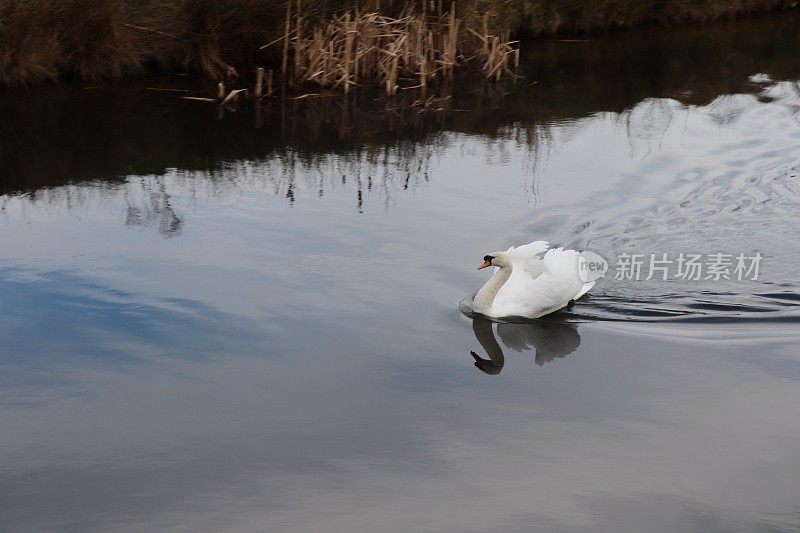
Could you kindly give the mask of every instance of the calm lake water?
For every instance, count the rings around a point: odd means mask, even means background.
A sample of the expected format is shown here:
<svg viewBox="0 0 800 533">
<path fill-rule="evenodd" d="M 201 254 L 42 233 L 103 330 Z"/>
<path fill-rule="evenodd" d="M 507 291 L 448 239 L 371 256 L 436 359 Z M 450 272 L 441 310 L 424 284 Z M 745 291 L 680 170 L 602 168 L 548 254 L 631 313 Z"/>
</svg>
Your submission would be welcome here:
<svg viewBox="0 0 800 533">
<path fill-rule="evenodd" d="M 52 87 L 0 98 L 0 425 L 0 526 L 3 530 L 452 531 L 799 531 L 800 522 L 800 16 L 784 14 L 710 26 L 633 32 L 609 38 L 529 44 L 523 53 L 525 78 L 494 85 L 467 78 L 441 90 L 427 108 L 412 107 L 416 94 L 389 101 L 363 90 L 351 98 L 285 99 L 227 112 L 146 87 L 185 88 L 194 82 L 178 76 L 131 82 L 126 87 Z M 571 310 L 527 324 L 493 324 L 464 317 L 457 306 L 487 279 L 476 268 L 485 253 L 538 239 L 597 252 L 612 264 L 608 276 Z M 642 253 L 646 278 L 651 254 L 760 255 L 758 279 L 681 279 L 674 264 L 666 279 L 614 279 L 618 257 Z"/>
</svg>

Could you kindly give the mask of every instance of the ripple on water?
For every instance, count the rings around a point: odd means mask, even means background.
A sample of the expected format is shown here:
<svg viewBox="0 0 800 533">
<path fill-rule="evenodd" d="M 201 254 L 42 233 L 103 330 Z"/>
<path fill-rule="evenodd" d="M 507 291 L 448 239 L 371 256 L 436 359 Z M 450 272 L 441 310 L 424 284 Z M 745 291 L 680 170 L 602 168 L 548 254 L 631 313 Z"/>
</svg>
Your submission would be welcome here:
<svg viewBox="0 0 800 533">
<path fill-rule="evenodd" d="M 609 275 L 570 312 L 575 318 L 599 320 L 743 322 L 780 321 L 800 322 L 800 247 L 796 246 L 800 228 L 800 161 L 800 124 L 797 119 L 798 87 L 791 82 L 772 83 L 758 78 L 771 102 L 763 102 L 750 95 L 730 95 L 717 98 L 708 106 L 675 108 L 685 116 L 677 132 L 675 120 L 667 120 L 660 133 L 658 165 L 646 160 L 622 182 L 621 189 L 608 191 L 586 212 L 560 234 L 559 244 L 596 251 L 610 262 Z M 642 279 L 647 275 L 651 253 L 659 259 L 664 252 L 673 260 L 680 254 L 732 254 L 734 261 L 738 254 L 762 254 L 758 279 L 707 279 L 704 272 L 700 279 L 683 279 L 676 277 L 631 280 L 615 279 L 615 264 L 620 254 L 643 254 Z M 619 201 L 631 187 L 650 191 L 637 196 L 650 198 L 650 205 L 629 209 L 627 203 Z M 670 101 L 669 105 L 646 102 L 648 116 L 655 117 L 678 105 Z M 552 216 L 545 209 L 537 218 Z M 779 283 L 781 291 L 769 288 Z"/>
</svg>

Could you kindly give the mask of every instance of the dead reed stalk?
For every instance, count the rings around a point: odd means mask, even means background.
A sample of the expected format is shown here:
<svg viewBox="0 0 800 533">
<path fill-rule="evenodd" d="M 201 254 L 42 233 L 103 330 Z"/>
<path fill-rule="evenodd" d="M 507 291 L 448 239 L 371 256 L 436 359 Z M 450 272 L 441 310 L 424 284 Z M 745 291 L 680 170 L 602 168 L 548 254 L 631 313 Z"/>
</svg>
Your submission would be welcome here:
<svg viewBox="0 0 800 533">
<path fill-rule="evenodd" d="M 518 64 L 518 51 L 508 39 L 489 34 L 488 24 L 489 13 L 482 18 L 483 34 L 465 26 L 457 16 L 455 2 L 451 3 L 449 12 L 434 16 L 415 12 L 411 3 L 395 17 L 358 10 L 335 14 L 326 21 L 312 25 L 303 14 L 300 0 L 297 0 L 296 12 L 293 19 L 291 3 L 287 1 L 281 72 L 285 80 L 295 83 L 311 83 L 348 93 L 352 87 L 364 82 L 380 84 L 388 95 L 396 94 L 401 80 L 416 79 L 423 94 L 431 82 L 438 79 L 452 79 L 457 65 L 467 63 L 465 56 L 478 57 L 487 78 L 497 80 L 511 73 L 511 63 Z"/>
<path fill-rule="evenodd" d="M 254 92 L 254 97 L 259 100 L 262 96 L 263 87 L 264 83 L 264 76 L 265 72 L 264 68 L 259 67 L 256 71 L 256 78 Z"/>
</svg>

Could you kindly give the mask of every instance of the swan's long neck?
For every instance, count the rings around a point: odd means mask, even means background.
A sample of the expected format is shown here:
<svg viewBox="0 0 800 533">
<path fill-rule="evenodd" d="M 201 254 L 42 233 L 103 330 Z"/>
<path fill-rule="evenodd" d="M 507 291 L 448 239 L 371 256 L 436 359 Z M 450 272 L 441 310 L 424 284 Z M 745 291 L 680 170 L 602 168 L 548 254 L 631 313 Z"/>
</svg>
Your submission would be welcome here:
<svg viewBox="0 0 800 533">
<path fill-rule="evenodd" d="M 486 360 L 479 357 L 475 352 L 471 352 L 476 361 L 476 366 L 488 374 L 496 374 L 500 373 L 504 365 L 504 355 L 501 348 L 496 339 L 493 331 L 492 322 L 482 319 L 473 319 L 473 330 L 476 338 L 488 355 L 490 359 Z"/>
<path fill-rule="evenodd" d="M 512 266 L 500 267 L 495 273 L 476 294 L 473 303 L 473 310 L 482 314 L 488 314 L 491 308 L 496 295 L 511 275 L 512 270 Z"/>
</svg>

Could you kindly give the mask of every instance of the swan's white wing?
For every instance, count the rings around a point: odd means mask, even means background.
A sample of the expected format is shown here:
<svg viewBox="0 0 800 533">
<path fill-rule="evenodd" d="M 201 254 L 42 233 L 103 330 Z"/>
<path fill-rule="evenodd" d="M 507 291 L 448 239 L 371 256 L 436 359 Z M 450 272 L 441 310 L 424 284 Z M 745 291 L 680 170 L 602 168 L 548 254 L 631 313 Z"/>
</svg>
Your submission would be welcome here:
<svg viewBox="0 0 800 533">
<path fill-rule="evenodd" d="M 527 287 L 525 296 L 526 300 L 536 302 L 536 313 L 540 316 L 564 307 L 577 295 L 584 286 L 584 282 L 580 279 L 578 262 L 580 255 L 576 250 L 550 249 L 543 257 L 544 272 Z"/>
<path fill-rule="evenodd" d="M 521 270 L 528 273 L 529 276 L 534 278 L 543 272 L 544 268 L 540 255 L 549 249 L 549 243 L 546 241 L 534 241 L 534 242 L 516 247 L 512 246 L 506 252 L 511 259 L 514 266 L 514 271 L 512 271 L 512 278 L 514 272 Z"/>
<path fill-rule="evenodd" d="M 493 306 L 499 316 L 522 316 L 537 318 L 566 306 L 583 289 L 585 284 L 579 277 L 578 266 L 579 253 L 573 250 L 565 250 L 560 248 L 547 251 L 542 260 L 542 273 L 534 278 L 524 272 L 518 276 L 513 285 L 507 287 L 515 277 L 513 273 L 496 297 Z"/>
<path fill-rule="evenodd" d="M 519 260 L 523 261 L 528 260 L 539 260 L 539 255 L 545 252 L 549 249 L 549 243 L 546 241 L 535 241 L 528 244 L 515 247 L 513 246 L 509 248 L 506 252 L 513 260 Z"/>
</svg>

